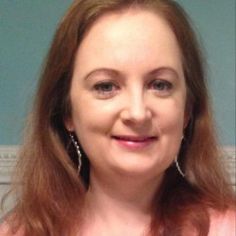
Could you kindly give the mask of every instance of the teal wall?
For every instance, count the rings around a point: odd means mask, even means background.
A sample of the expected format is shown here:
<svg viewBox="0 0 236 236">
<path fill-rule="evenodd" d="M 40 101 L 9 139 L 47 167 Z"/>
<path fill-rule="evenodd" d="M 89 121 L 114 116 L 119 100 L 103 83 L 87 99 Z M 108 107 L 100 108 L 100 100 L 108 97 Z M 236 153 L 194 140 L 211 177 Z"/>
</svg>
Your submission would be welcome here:
<svg viewBox="0 0 236 236">
<path fill-rule="evenodd" d="M 0 145 L 11 145 L 20 143 L 26 115 L 29 111 L 38 77 L 40 73 L 40 68 L 55 30 L 57 23 L 72 0 L 0 0 Z M 197 30 L 204 45 L 207 59 L 209 66 L 210 89 L 214 106 L 214 113 L 222 144 L 227 145 L 235 145 L 235 0 L 178 0 L 190 14 L 195 24 Z"/>
</svg>

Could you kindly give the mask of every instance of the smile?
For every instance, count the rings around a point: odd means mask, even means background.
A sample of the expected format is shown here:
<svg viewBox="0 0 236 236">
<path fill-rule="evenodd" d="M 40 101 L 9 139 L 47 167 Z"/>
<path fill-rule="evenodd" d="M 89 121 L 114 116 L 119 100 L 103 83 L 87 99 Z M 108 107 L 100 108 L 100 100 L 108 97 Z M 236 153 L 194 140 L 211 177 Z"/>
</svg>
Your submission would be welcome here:
<svg viewBox="0 0 236 236">
<path fill-rule="evenodd" d="M 157 141 L 157 137 L 155 136 L 112 136 L 112 139 L 114 139 L 118 145 L 119 145 L 125 148 L 130 149 L 140 149 L 145 148 L 152 144 L 156 141 Z"/>
</svg>

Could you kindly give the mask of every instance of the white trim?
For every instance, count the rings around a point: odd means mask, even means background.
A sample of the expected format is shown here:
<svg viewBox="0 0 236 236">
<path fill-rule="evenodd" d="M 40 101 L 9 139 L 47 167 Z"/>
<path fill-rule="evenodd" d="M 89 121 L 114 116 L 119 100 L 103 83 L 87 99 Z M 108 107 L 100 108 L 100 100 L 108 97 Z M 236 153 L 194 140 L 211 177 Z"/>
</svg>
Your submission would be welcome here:
<svg viewBox="0 0 236 236">
<path fill-rule="evenodd" d="M 232 185 L 233 184 L 235 191 L 236 189 L 236 147 L 234 146 L 227 146 L 223 147 L 223 149 L 225 151 L 225 155 L 224 157 L 226 162 L 226 166 L 229 173 L 230 175 Z"/>
<path fill-rule="evenodd" d="M 19 150 L 19 146 L 13 146 L 0 145 L 0 184 L 4 184 L 12 182 L 11 181 L 11 177 L 12 171 L 15 165 L 17 157 L 17 154 Z"/>
<path fill-rule="evenodd" d="M 235 159 L 236 159 L 236 146 L 224 146 L 223 149 L 226 153 L 228 157 L 228 158 Z"/>
<path fill-rule="evenodd" d="M 16 162 L 17 156 L 19 150 L 19 146 L 4 145 L 0 145 L 0 184 L 7 184 L 11 182 L 11 176 L 13 168 Z M 236 147 L 234 146 L 224 146 L 223 149 L 225 151 L 225 155 L 226 165 L 228 167 L 231 178 L 232 183 L 236 186 Z"/>
</svg>

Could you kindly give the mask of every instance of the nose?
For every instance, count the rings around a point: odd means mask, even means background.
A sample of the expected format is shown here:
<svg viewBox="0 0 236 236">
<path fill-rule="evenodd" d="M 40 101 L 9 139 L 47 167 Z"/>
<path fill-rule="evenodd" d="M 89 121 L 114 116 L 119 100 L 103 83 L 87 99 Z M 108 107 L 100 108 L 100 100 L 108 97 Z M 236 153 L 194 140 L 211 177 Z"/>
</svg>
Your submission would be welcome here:
<svg viewBox="0 0 236 236">
<path fill-rule="evenodd" d="M 152 113 L 150 107 L 149 107 L 144 95 L 140 92 L 135 91 L 137 92 L 134 93 L 129 95 L 126 100 L 125 103 L 124 109 L 122 111 L 120 116 L 123 121 L 123 122 L 127 122 L 138 125 L 142 125 L 150 120 L 152 116 Z"/>
</svg>

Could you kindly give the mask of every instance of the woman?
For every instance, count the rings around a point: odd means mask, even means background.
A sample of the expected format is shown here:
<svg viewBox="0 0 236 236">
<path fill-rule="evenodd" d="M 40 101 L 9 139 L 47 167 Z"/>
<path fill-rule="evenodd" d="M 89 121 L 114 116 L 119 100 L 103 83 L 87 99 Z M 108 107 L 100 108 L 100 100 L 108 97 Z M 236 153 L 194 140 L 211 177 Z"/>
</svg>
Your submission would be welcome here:
<svg viewBox="0 0 236 236">
<path fill-rule="evenodd" d="M 21 153 L 16 177 L 22 179 L 22 185 L 14 187 L 20 197 L 13 212 L 1 227 L 2 235 L 84 235 L 157 235 L 163 236 L 188 235 L 229 236 L 235 234 L 235 208 L 233 194 L 221 166 L 209 105 L 202 57 L 194 34 L 184 12 L 176 2 L 168 0 L 102 0 L 77 0 L 73 4 L 59 26 L 52 44 L 40 82 L 27 138 Z"/>
</svg>

